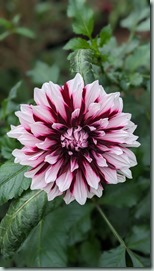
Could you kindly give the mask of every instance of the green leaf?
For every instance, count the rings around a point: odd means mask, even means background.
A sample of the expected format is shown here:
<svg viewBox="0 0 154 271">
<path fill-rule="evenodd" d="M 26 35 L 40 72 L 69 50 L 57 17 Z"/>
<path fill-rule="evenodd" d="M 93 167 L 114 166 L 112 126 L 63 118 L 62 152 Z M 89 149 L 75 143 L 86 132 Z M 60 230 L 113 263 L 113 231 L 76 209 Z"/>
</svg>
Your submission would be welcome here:
<svg viewBox="0 0 154 271">
<path fill-rule="evenodd" d="M 47 206 L 47 197 L 45 191 L 28 191 L 19 199 L 12 202 L 8 211 L 4 218 L 2 220 L 0 226 L 0 244 L 2 255 L 6 257 L 13 255 L 15 251 L 19 248 L 22 243 L 26 238 L 31 231 L 39 222 L 42 218 L 45 213 Z M 50 202 L 51 210 L 55 208 L 55 206 L 61 202 L 59 198 L 55 201 Z"/>
<path fill-rule="evenodd" d="M 107 43 L 110 39 L 112 34 L 111 26 L 109 25 L 105 27 L 101 30 L 100 35 L 100 46 L 102 46 Z"/>
<path fill-rule="evenodd" d="M 72 226 L 69 234 L 69 245 L 71 246 L 80 241 L 80 242 L 86 239 L 86 233 L 90 230 L 91 226 L 91 222 L 89 214 L 89 212 L 85 213 L 81 218 L 82 219 L 79 219 L 76 224 Z"/>
<path fill-rule="evenodd" d="M 143 82 L 143 78 L 142 75 L 141 75 L 138 73 L 134 73 L 130 75 L 129 78 L 130 82 L 129 80 L 130 84 L 131 85 L 138 86 Z"/>
<path fill-rule="evenodd" d="M 93 51 L 89 49 L 79 49 L 81 50 L 77 50 L 69 55 L 70 64 L 71 68 L 71 72 L 76 74 L 77 73 L 79 72 L 83 77 L 86 84 L 89 83 L 93 82 L 95 79 L 93 74 L 92 65 L 93 55 Z"/>
<path fill-rule="evenodd" d="M 70 40 L 69 40 L 64 47 L 65 50 L 70 50 L 85 49 L 89 49 L 90 47 L 89 43 L 84 39 L 80 38 L 74 38 Z"/>
<path fill-rule="evenodd" d="M 0 18 L 0 26 L 2 26 L 7 29 L 11 28 L 12 26 L 12 22 L 9 21 L 4 18 Z"/>
<path fill-rule="evenodd" d="M 16 33 L 20 35 L 24 36 L 28 38 L 34 39 L 35 37 L 35 33 L 31 30 L 25 27 L 18 27 L 13 31 Z"/>
<path fill-rule="evenodd" d="M 21 18 L 21 15 L 19 14 L 17 14 L 13 17 L 12 22 L 15 26 L 18 25 L 19 22 Z"/>
<path fill-rule="evenodd" d="M 33 82 L 39 84 L 44 84 L 42 83 L 52 81 L 56 83 L 58 79 L 59 75 L 59 69 L 57 65 L 54 65 L 50 66 L 45 63 L 41 61 L 37 61 L 33 70 L 27 72 L 28 75 L 32 78 Z"/>
<path fill-rule="evenodd" d="M 100 247 L 99 242 L 95 239 L 91 240 L 89 240 L 82 243 L 81 247 L 81 251 L 80 256 L 83 262 L 86 267 L 98 267 L 98 264 L 100 256 Z"/>
<path fill-rule="evenodd" d="M 139 219 L 142 218 L 147 220 L 147 217 L 149 220 L 150 215 L 150 211 L 151 207 L 150 200 L 151 196 L 149 191 L 147 194 L 143 196 L 141 200 L 136 207 L 135 212 L 135 218 Z"/>
<path fill-rule="evenodd" d="M 85 4 L 85 0 L 69 0 L 69 2 L 67 12 L 67 16 L 70 17 L 77 17 L 75 16 L 79 15 L 80 11 L 82 11 L 82 8 L 83 10 Z"/>
<path fill-rule="evenodd" d="M 90 215 L 92 209 L 92 205 L 87 205 L 81 206 L 74 202 L 67 206 L 61 207 L 49 214 L 43 219 L 39 223 L 31 233 L 25 242 L 22 246 L 19 251 L 19 255 L 23 265 L 29 267 L 67 267 L 67 251 L 69 243 L 71 229 L 88 214 Z"/>
<path fill-rule="evenodd" d="M 93 18 L 93 14 L 90 10 L 89 12 L 87 12 L 82 16 L 84 17 L 82 17 L 75 22 L 74 22 L 72 26 L 73 28 L 74 33 L 79 34 L 81 34 L 87 36 L 89 38 L 91 38 L 91 35 L 93 30 L 94 22 Z"/>
<path fill-rule="evenodd" d="M 0 117 L 4 118 L 6 117 L 11 113 L 15 111 L 17 105 L 13 102 L 11 101 L 16 98 L 18 90 L 20 89 L 22 83 L 20 80 L 10 91 L 10 92 L 7 98 L 2 101 L 2 110 L 1 112 L 2 116 Z"/>
<path fill-rule="evenodd" d="M 14 85 L 16 86 L 13 86 L 9 93 L 8 99 L 11 100 L 16 98 L 18 89 L 21 87 L 22 82 L 20 81 L 16 84 Z"/>
<path fill-rule="evenodd" d="M 0 34 L 0 41 L 4 40 L 6 38 L 10 35 L 10 32 L 8 31 L 3 32 L 5 33 Z"/>
<path fill-rule="evenodd" d="M 68 17 L 73 17 L 74 19 L 73 26 L 72 24 L 73 30 L 76 34 L 81 34 L 89 37 L 90 39 L 93 29 L 94 25 L 93 10 L 89 8 L 89 7 L 85 5 L 85 1 L 83 0 L 69 0 L 69 3 L 67 13 Z"/>
<path fill-rule="evenodd" d="M 146 31 L 150 31 L 150 18 L 147 18 L 146 20 L 139 24 L 137 28 L 136 27 L 136 31 L 141 32 Z"/>
<path fill-rule="evenodd" d="M 115 185 L 111 185 L 106 187 L 106 190 L 104 196 L 98 200 L 103 204 L 111 205 L 114 206 L 122 208 L 120 207 L 132 207 L 136 205 L 143 194 L 148 185 L 147 180 L 142 179 L 137 182 L 133 181 L 130 180 L 122 184 L 118 184 L 115 188 Z"/>
<path fill-rule="evenodd" d="M 10 160 L 12 159 L 12 152 L 18 145 L 17 141 L 14 139 L 10 138 L 6 135 L 2 136 L 4 137 L 0 137 L 0 142 L 1 154 L 5 159 Z"/>
<path fill-rule="evenodd" d="M 143 8 L 140 12 L 140 10 L 134 11 L 127 17 L 121 21 L 121 26 L 127 28 L 131 30 L 136 30 L 136 28 L 140 21 L 143 21 L 141 20 L 145 19 L 150 16 L 150 11 L 149 7 L 145 7 L 147 8 Z"/>
<path fill-rule="evenodd" d="M 132 228 L 132 232 L 129 235 L 126 240 L 126 242 L 129 248 L 134 250 L 139 251 L 145 254 L 150 254 L 150 230 L 148 226 L 146 225 L 137 225 L 139 226 L 135 226 Z"/>
<path fill-rule="evenodd" d="M 125 256 L 126 251 L 124 246 L 121 245 L 119 246 L 118 247 L 108 251 L 103 252 L 103 253 L 100 258 L 99 265 L 99 267 L 108 267 L 115 268 L 120 267 L 118 268 L 126 267 L 126 263 Z"/>
<path fill-rule="evenodd" d="M 132 261 L 133 265 L 133 267 L 144 267 L 144 266 L 137 254 L 128 249 L 127 250 L 127 251 Z"/>
<path fill-rule="evenodd" d="M 26 172 L 28 168 L 29 167 L 18 165 L 20 164 L 15 164 L 12 162 L 7 162 L 1 166 L 0 169 L 0 205 L 4 204 L 6 202 L 11 199 L 21 195 L 23 191 L 28 189 L 30 184 L 30 179 L 28 179 L 25 177 L 24 176 L 24 172 Z"/>
<path fill-rule="evenodd" d="M 126 59 L 125 63 L 125 67 L 127 70 L 134 71 L 139 68 L 143 66 L 144 67 L 148 69 L 149 69 L 150 65 L 150 46 L 149 44 L 145 44 L 140 46 L 135 50 L 133 54 L 129 55 Z"/>
</svg>

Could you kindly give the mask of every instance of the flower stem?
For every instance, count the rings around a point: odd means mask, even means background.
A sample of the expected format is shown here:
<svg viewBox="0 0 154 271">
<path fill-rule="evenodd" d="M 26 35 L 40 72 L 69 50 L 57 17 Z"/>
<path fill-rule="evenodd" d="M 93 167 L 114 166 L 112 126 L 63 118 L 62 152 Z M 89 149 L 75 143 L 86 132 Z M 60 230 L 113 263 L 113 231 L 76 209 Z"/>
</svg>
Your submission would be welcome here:
<svg viewBox="0 0 154 271">
<path fill-rule="evenodd" d="M 125 243 L 118 233 L 112 225 L 102 210 L 99 205 L 95 204 L 96 207 L 100 214 L 103 218 L 107 224 L 114 235 L 122 246 L 124 246 L 127 250 L 127 247 Z"/>
</svg>

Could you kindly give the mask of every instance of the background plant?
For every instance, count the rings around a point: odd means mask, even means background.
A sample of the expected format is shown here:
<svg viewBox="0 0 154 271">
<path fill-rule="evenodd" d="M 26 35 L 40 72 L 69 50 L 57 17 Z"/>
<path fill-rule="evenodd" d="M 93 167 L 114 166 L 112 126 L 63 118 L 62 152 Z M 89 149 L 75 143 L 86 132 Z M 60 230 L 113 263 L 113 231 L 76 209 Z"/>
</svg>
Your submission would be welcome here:
<svg viewBox="0 0 154 271">
<path fill-rule="evenodd" d="M 0 265 L 7 267 L 129 267 L 145 267 L 150 266 L 150 141 L 150 63 L 149 26 L 150 11 L 147 1 L 129 1 L 120 2 L 114 1 L 97 1 L 97 5 L 92 5 L 93 1 L 71 0 L 60 4 L 56 1 L 24 1 L 23 6 L 20 1 L 2 1 L 0 25 L 0 50 L 3 60 L 0 69 L 1 104 L 0 115 L 0 144 L 1 148 L 0 157 L 0 203 L 1 207 L 0 218 L 0 244 L 1 250 Z M 34 86 L 40 86 L 43 82 L 51 80 L 61 84 L 70 77 L 70 70 L 72 75 L 77 72 L 81 72 L 86 84 L 98 79 L 108 93 L 111 92 L 120 91 L 124 101 L 124 111 L 132 113 L 133 120 L 138 126 L 136 133 L 142 146 L 135 151 L 139 165 L 133 169 L 133 180 L 129 180 L 123 184 L 106 186 L 102 198 L 88 201 L 85 206 L 79 206 L 76 202 L 66 206 L 60 198 L 48 203 L 44 191 L 29 191 L 30 181 L 22 175 L 27 168 L 14 164 L 11 153 L 13 149 L 19 146 L 16 141 L 8 138 L 6 134 L 11 124 L 17 124 L 17 118 L 13 115 L 21 103 L 33 102 L 32 98 Z"/>
</svg>

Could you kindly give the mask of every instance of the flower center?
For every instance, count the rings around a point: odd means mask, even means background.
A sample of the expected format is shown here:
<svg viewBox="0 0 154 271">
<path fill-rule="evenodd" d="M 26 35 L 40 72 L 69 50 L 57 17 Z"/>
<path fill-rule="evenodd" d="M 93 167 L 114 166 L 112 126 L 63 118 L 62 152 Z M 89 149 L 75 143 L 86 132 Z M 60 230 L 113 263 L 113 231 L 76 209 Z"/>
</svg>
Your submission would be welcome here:
<svg viewBox="0 0 154 271">
<path fill-rule="evenodd" d="M 87 142 L 88 136 L 88 134 L 79 126 L 75 128 L 70 128 L 62 135 L 61 136 L 61 143 L 62 147 L 68 149 L 69 151 L 68 150 L 69 155 L 72 155 L 74 153 L 70 150 L 80 151 L 80 149 L 86 148 L 88 145 L 88 140 Z"/>
</svg>

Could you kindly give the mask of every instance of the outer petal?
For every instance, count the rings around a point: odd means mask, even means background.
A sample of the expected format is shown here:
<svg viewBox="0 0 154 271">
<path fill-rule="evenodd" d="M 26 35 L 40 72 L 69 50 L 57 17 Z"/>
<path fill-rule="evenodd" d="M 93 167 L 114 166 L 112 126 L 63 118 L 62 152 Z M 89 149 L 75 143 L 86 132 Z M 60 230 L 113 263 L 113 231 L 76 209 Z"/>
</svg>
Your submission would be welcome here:
<svg viewBox="0 0 154 271">
<path fill-rule="evenodd" d="M 54 182 L 56 180 L 58 172 L 59 172 L 61 166 L 63 161 L 61 160 L 60 160 L 54 165 L 50 166 L 48 170 L 46 171 L 45 178 L 45 182 L 47 183 Z"/>
<path fill-rule="evenodd" d="M 34 99 L 37 105 L 41 105 L 50 107 L 49 103 L 47 99 L 46 94 L 44 90 L 45 89 L 34 88 Z"/>
<path fill-rule="evenodd" d="M 67 170 L 67 172 L 66 172 L 61 175 L 56 179 L 56 183 L 60 191 L 63 192 L 70 188 L 71 182 L 72 184 L 73 174 L 69 171 L 71 170 Z"/>
<path fill-rule="evenodd" d="M 13 138 L 17 138 L 18 139 L 20 135 L 21 135 L 26 132 L 25 128 L 21 125 L 16 126 L 12 125 L 11 126 L 11 130 L 6 134 L 10 137 Z"/>
<path fill-rule="evenodd" d="M 100 181 L 100 178 L 92 168 L 89 164 L 88 162 L 87 164 L 86 160 L 83 164 L 84 164 L 85 172 L 84 171 L 86 179 L 86 180 L 89 186 L 95 189 L 98 189 L 98 185 Z"/>
<path fill-rule="evenodd" d="M 66 204 L 68 204 L 74 200 L 75 199 L 73 195 L 70 191 L 71 190 L 67 190 L 66 195 L 65 193 L 64 200 Z"/>
<path fill-rule="evenodd" d="M 62 192 L 60 192 L 57 186 L 52 184 L 48 184 L 47 186 L 42 189 L 47 192 L 47 196 L 49 201 L 53 200 L 55 197 L 62 195 Z"/>
<path fill-rule="evenodd" d="M 42 89 L 45 90 L 46 94 L 48 98 L 55 107 L 57 112 L 65 119 L 66 119 L 66 113 L 64 105 L 64 101 L 60 90 L 61 90 L 60 86 L 50 81 L 51 82 L 43 84 Z"/>
<path fill-rule="evenodd" d="M 74 79 L 68 81 L 66 84 L 68 87 L 70 100 L 72 96 L 73 100 L 74 109 L 80 108 L 81 107 L 82 95 L 83 90 L 84 86 L 84 82 L 82 77 L 78 72 L 75 77 L 74 78 Z"/>
<path fill-rule="evenodd" d="M 78 171 L 76 175 L 76 178 L 73 191 L 72 193 L 74 197 L 79 204 L 84 205 L 86 201 L 87 197 L 88 190 L 85 184 L 80 171 Z"/>
<path fill-rule="evenodd" d="M 86 108 L 88 109 L 90 104 L 95 102 L 100 95 L 100 87 L 98 81 L 98 80 L 90 84 L 87 84 L 85 88 L 86 91 L 85 96 L 85 100 Z"/>
<path fill-rule="evenodd" d="M 103 173 L 104 177 L 108 184 L 116 184 L 118 183 L 117 174 L 116 170 L 110 168 L 102 167 L 104 168 L 100 168 L 101 172 Z"/>
<path fill-rule="evenodd" d="M 102 195 L 103 189 L 102 185 L 99 184 L 98 189 L 90 188 L 90 193 L 88 190 L 88 198 L 92 198 L 95 194 L 97 197 L 101 197 Z"/>
</svg>

